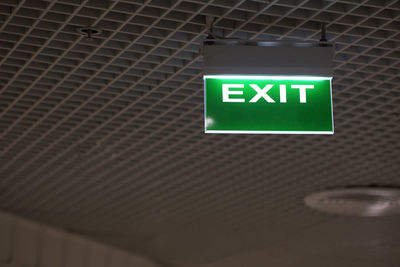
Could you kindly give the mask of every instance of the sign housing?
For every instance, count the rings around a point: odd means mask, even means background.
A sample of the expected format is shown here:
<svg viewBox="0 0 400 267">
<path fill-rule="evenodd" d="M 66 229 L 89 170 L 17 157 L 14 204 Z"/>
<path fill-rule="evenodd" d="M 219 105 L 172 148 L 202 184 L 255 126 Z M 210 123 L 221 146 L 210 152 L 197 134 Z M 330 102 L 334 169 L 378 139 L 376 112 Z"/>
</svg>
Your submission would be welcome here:
<svg viewBox="0 0 400 267">
<path fill-rule="evenodd" d="M 266 133 L 285 134 L 334 134 L 333 122 L 332 93 L 331 79 L 332 80 L 333 49 L 331 44 L 258 41 L 226 40 L 206 40 L 203 46 L 204 93 L 205 133 L 251 133 L 262 134 Z"/>
<path fill-rule="evenodd" d="M 262 134 L 271 133 L 280 134 L 284 133 L 291 134 L 333 134 L 332 96 L 331 91 L 331 77 L 272 76 L 204 75 L 205 99 L 205 133 L 251 133 Z"/>
</svg>

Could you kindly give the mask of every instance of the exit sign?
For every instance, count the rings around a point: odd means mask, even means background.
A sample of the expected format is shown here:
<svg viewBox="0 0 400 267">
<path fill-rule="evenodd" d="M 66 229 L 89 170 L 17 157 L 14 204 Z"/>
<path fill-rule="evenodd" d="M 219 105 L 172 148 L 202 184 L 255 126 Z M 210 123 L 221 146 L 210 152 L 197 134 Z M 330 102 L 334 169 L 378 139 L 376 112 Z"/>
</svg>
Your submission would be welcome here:
<svg viewBox="0 0 400 267">
<path fill-rule="evenodd" d="M 284 134 L 333 134 L 334 130 L 333 124 L 332 103 L 331 77 L 309 76 L 272 76 L 228 75 L 204 75 L 205 97 L 205 133 L 225 133 Z"/>
</svg>

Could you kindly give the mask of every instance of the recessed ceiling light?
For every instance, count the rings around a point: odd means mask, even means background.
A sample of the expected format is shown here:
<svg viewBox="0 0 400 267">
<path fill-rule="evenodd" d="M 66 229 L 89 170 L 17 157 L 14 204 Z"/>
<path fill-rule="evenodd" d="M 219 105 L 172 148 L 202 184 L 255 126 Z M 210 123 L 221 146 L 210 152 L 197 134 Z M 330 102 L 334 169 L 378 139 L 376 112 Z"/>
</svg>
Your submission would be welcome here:
<svg viewBox="0 0 400 267">
<path fill-rule="evenodd" d="M 400 216 L 400 189 L 388 188 L 366 187 L 361 187 L 357 188 L 349 188 L 328 190 L 310 194 L 304 198 L 304 203 L 311 208 L 322 212 L 345 215 L 366 216 L 379 216 L 399 214 Z"/>
</svg>

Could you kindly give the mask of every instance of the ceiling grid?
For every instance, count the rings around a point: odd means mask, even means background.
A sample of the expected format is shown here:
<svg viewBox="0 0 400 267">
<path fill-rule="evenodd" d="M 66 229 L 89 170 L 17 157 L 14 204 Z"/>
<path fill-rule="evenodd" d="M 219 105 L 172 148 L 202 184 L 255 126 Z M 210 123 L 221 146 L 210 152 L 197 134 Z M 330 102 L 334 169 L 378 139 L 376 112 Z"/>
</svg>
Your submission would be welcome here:
<svg viewBox="0 0 400 267">
<path fill-rule="evenodd" d="M 119 129 L 120 128 L 117 128 L 112 131 L 110 135 L 114 133 L 115 131 Z M 130 106 L 132 106 L 137 103 L 135 102 L 133 103 L 131 103 Z M 138 114 L 139 115 L 142 113 L 146 112 L 148 110 L 144 110 L 144 111 Z M 86 153 L 90 153 L 93 148 L 91 149 Z M 151 121 L 148 123 L 146 124 L 149 124 L 151 123 Z M 161 101 L 160 99 L 159 102 Z M 109 119 L 110 120 L 113 118 Z M 101 139 L 100 141 L 102 141 Z"/>
<path fill-rule="evenodd" d="M 198 266 L 255 249 L 266 248 L 285 233 L 298 233 L 336 220 L 306 209 L 301 202 L 305 194 L 325 188 L 355 185 L 377 185 L 399 186 L 400 162 L 400 96 L 399 79 L 400 1 L 366 0 L 209 0 L 55 0 L 3 0 L 0 7 L 0 208 L 88 235 L 100 240 L 153 257 L 172 266 Z M 214 33 L 226 37 L 251 39 L 319 41 L 321 22 L 326 22 L 328 39 L 335 43 L 333 91 L 335 130 L 334 136 L 220 135 L 204 134 L 201 43 L 207 36 L 205 16 L 216 17 Z M 191 236 L 201 245 L 210 235 L 221 248 L 205 248 L 200 254 L 196 245 L 184 246 L 186 236 Z M 78 28 L 93 26 L 102 31 L 90 40 L 78 33 Z M 174 242 L 169 249 L 164 245 L 170 241 Z"/>
<path fill-rule="evenodd" d="M 262 12 L 262 10 L 258 12 L 258 13 Z M 136 160 L 134 159 L 129 159 L 132 160 Z M 65 172 L 62 174 L 65 175 Z M 121 184 L 120 187 L 122 187 Z M 12 192 L 9 193 L 12 194 Z M 95 165 L 95 167 L 96 167 L 96 166 Z M 40 205 L 39 204 L 39 206 L 40 206 Z"/>
</svg>

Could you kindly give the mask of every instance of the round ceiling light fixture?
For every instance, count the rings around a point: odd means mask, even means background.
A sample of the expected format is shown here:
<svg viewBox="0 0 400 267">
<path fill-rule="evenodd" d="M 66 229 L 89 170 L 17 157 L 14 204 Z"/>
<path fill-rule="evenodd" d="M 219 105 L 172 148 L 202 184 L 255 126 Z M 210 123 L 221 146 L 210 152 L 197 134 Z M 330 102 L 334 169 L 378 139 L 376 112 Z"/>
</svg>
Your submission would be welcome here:
<svg viewBox="0 0 400 267">
<path fill-rule="evenodd" d="M 380 187 L 351 187 L 353 188 L 334 189 L 313 193 L 304 198 L 304 203 L 311 208 L 323 212 L 341 215 L 368 216 L 380 216 L 400 214 L 400 189 Z"/>
</svg>

